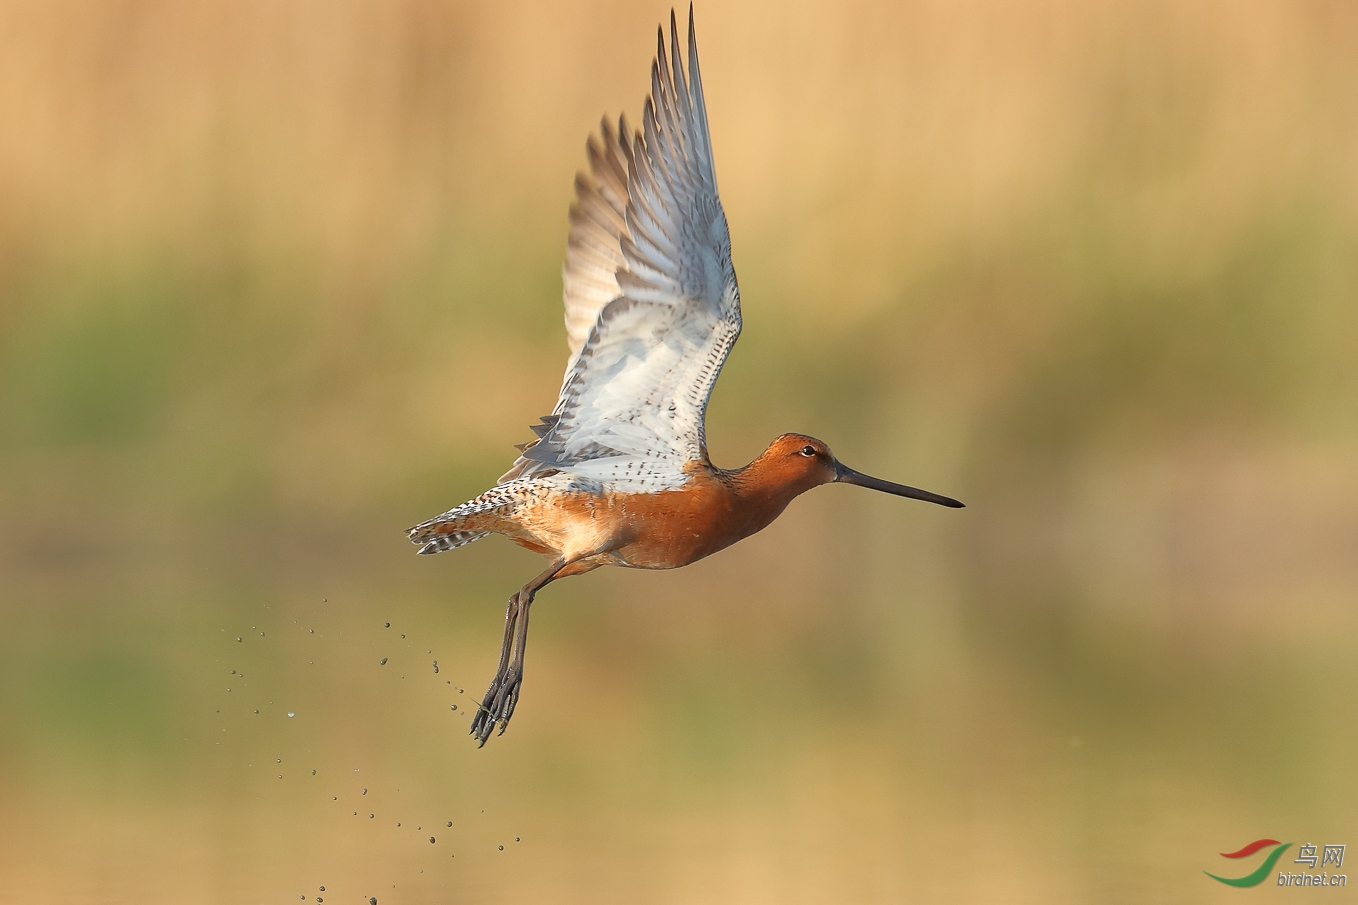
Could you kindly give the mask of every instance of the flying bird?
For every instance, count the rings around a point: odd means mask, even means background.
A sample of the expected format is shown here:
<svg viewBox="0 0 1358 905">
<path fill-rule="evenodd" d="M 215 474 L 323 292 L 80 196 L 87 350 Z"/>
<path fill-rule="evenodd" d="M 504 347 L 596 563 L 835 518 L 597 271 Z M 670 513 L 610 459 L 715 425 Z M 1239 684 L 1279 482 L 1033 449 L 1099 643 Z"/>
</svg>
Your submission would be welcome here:
<svg viewBox="0 0 1358 905">
<path fill-rule="evenodd" d="M 446 552 L 496 532 L 552 560 L 549 567 L 509 598 L 499 667 L 470 726 L 482 746 L 498 725 L 503 734 L 520 697 L 530 608 L 537 593 L 552 581 L 607 566 L 666 570 L 688 565 L 768 526 L 798 494 L 820 485 L 843 482 L 959 509 L 963 504 L 951 498 L 862 474 L 840 463 L 823 441 L 795 432 L 779 436 L 750 464 L 730 471 L 711 464 L 705 440 L 703 419 L 712 388 L 741 330 L 740 301 L 726 220 L 718 193 L 691 6 L 686 68 L 672 11 L 668 52 L 662 26 L 639 131 L 620 116 L 615 129 L 606 117 L 586 147 L 591 174 L 577 175 L 563 272 L 565 321 L 570 353 L 556 407 L 533 428 L 536 438 L 518 447 L 522 454 L 491 490 L 407 531 L 422 555 Z"/>
</svg>

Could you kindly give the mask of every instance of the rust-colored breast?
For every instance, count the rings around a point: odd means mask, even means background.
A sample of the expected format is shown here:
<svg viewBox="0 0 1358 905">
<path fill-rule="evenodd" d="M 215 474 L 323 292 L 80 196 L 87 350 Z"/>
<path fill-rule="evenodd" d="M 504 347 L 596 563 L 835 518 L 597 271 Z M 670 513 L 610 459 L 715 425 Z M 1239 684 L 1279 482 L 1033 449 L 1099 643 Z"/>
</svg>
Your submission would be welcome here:
<svg viewBox="0 0 1358 905">
<path fill-rule="evenodd" d="M 634 539 L 616 552 L 620 563 L 637 568 L 664 569 L 684 566 L 714 553 L 764 528 L 776 518 L 797 493 L 790 487 L 752 487 L 732 478 L 730 474 L 705 468 L 680 490 L 654 494 L 629 495 L 618 499 L 617 504 L 634 532 Z"/>
<path fill-rule="evenodd" d="M 532 551 L 587 558 L 562 574 L 574 574 L 606 564 L 648 569 L 680 568 L 718 551 L 758 531 L 772 522 L 804 487 L 753 471 L 722 472 L 705 465 L 694 468 L 690 481 L 680 489 L 655 493 L 587 493 L 555 492 L 520 511 L 496 529 Z"/>
<path fill-rule="evenodd" d="M 710 474 L 699 474 L 680 490 L 649 494 L 618 494 L 611 502 L 621 521 L 627 525 L 631 538 L 614 554 L 619 564 L 638 568 L 661 569 L 682 567 L 719 550 L 743 536 L 732 532 L 738 506 L 727 486 Z"/>
</svg>

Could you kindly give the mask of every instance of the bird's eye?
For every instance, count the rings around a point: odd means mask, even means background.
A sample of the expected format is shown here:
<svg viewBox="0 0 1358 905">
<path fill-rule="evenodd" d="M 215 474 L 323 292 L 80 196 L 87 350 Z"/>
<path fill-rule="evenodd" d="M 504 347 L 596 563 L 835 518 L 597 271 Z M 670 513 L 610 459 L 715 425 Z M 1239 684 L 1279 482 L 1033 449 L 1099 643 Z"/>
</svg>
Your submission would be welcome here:
<svg viewBox="0 0 1358 905">
<path fill-rule="evenodd" d="M 805 457 L 811 458 L 816 456 L 816 450 L 812 445 L 807 445 L 800 450 L 800 454 Z"/>
</svg>

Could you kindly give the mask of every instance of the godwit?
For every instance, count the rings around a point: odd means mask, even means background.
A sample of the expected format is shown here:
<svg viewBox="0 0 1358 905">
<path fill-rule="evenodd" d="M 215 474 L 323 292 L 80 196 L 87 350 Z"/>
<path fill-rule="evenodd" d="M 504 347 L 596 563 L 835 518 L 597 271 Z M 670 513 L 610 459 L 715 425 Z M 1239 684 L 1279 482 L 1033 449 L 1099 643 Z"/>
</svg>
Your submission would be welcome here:
<svg viewBox="0 0 1358 905">
<path fill-rule="evenodd" d="M 496 532 L 552 559 L 550 566 L 509 598 L 499 667 L 470 728 L 482 746 L 499 723 L 502 734 L 520 696 L 529 610 L 537 592 L 552 581 L 607 565 L 666 570 L 690 564 L 766 527 L 800 494 L 823 483 L 849 483 L 959 509 L 963 504 L 954 499 L 865 475 L 841 464 L 822 441 L 800 434 L 783 434 L 748 466 L 728 471 L 710 463 L 704 437 L 704 413 L 713 385 L 742 327 L 727 224 L 718 195 L 690 6 L 687 78 L 672 10 L 669 61 L 661 28 L 640 130 L 633 133 L 622 116 L 615 132 L 607 118 L 586 145 L 592 177 L 577 175 L 563 274 L 565 323 L 571 353 L 557 404 L 533 429 L 538 438 L 518 447 L 522 454 L 491 490 L 407 532 L 422 554 L 445 552 Z"/>
</svg>

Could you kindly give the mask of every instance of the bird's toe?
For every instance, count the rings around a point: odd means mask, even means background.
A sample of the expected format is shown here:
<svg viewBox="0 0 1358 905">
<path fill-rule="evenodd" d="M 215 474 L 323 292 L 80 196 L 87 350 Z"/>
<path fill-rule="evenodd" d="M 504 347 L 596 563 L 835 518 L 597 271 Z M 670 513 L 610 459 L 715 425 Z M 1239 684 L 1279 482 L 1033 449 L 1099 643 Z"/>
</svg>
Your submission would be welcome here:
<svg viewBox="0 0 1358 905">
<path fill-rule="evenodd" d="M 470 734 L 476 737 L 478 741 L 478 747 L 483 746 L 494 730 L 496 723 L 499 719 L 498 714 L 497 699 L 501 696 L 504 683 L 503 678 L 497 675 L 489 687 L 483 700 L 478 706 L 477 712 L 470 727 Z"/>
<path fill-rule="evenodd" d="M 503 734 L 516 705 L 522 681 L 522 670 L 512 669 L 500 684 L 489 706 L 489 724 L 487 731 L 493 731 L 497 723 L 499 727 L 498 734 Z"/>
</svg>

